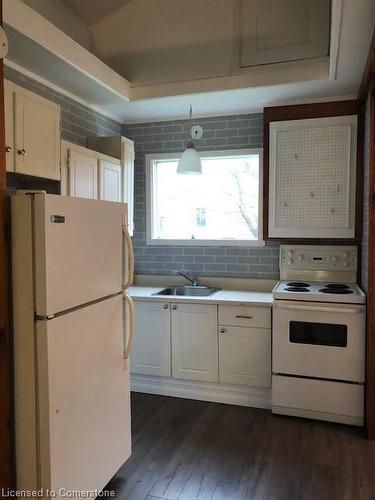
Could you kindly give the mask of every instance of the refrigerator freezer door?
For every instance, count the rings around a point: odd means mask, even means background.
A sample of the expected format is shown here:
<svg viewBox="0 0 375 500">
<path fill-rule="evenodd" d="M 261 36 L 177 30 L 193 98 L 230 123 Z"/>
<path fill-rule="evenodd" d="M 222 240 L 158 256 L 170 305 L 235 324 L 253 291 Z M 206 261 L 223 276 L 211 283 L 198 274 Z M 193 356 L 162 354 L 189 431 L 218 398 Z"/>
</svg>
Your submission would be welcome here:
<svg viewBox="0 0 375 500">
<path fill-rule="evenodd" d="M 126 205 L 120 203 L 51 195 L 35 194 L 35 269 L 36 291 L 36 312 L 38 316 L 50 316 L 57 313 L 121 291 L 123 278 L 123 236 L 122 227 L 126 218 Z"/>
<path fill-rule="evenodd" d="M 101 490 L 131 454 L 129 371 L 125 367 L 123 355 L 124 348 L 123 329 L 123 297 L 119 295 L 50 320 L 37 322 L 38 388 L 41 488 L 76 490 Z"/>
</svg>

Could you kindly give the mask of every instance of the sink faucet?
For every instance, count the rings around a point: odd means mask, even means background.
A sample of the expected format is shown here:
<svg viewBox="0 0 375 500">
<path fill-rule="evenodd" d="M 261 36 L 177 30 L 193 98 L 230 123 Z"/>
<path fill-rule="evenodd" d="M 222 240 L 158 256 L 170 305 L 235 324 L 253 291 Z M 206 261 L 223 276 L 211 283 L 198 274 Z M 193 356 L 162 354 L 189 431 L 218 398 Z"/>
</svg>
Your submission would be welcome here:
<svg viewBox="0 0 375 500">
<path fill-rule="evenodd" d="M 193 286 L 200 286 L 197 276 L 195 275 L 184 274 L 183 272 L 177 271 L 177 274 L 187 279 L 192 285 Z"/>
</svg>

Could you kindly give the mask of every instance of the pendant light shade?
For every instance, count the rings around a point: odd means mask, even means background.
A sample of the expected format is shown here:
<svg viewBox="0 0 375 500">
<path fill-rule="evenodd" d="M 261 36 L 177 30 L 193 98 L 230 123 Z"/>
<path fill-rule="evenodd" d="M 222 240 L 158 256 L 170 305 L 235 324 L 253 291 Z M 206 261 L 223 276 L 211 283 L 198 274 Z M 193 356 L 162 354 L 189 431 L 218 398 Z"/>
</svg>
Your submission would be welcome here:
<svg viewBox="0 0 375 500">
<path fill-rule="evenodd" d="M 201 160 L 195 148 L 193 141 L 189 138 L 187 143 L 186 148 L 181 157 L 178 164 L 177 169 L 177 174 L 190 175 L 202 174 L 202 169 Z M 190 133 L 191 137 L 199 139 L 202 135 L 203 132 L 201 127 L 197 126 L 191 129 Z M 192 108 L 190 105 L 189 115 L 190 121 L 192 118 Z"/>
<path fill-rule="evenodd" d="M 184 152 L 183 153 L 179 161 L 177 169 L 177 174 L 183 174 L 188 175 L 201 174 L 202 172 L 201 160 L 196 150 L 192 141 L 189 141 Z"/>
</svg>

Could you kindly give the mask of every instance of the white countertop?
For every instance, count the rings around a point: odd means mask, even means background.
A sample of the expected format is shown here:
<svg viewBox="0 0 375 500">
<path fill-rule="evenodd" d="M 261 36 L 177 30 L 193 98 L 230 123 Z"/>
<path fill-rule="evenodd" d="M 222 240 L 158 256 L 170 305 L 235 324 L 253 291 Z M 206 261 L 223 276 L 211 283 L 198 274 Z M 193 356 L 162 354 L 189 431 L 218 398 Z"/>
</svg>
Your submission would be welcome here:
<svg viewBox="0 0 375 500">
<path fill-rule="evenodd" d="M 268 307 L 272 307 L 272 293 L 264 292 L 250 291 L 221 290 L 208 297 L 174 296 L 158 296 L 153 294 L 161 290 L 166 287 L 156 287 L 134 286 L 129 288 L 129 295 L 136 300 L 154 300 L 160 302 L 176 302 L 181 303 L 185 302 L 194 303 L 238 305 L 250 305 Z"/>
</svg>

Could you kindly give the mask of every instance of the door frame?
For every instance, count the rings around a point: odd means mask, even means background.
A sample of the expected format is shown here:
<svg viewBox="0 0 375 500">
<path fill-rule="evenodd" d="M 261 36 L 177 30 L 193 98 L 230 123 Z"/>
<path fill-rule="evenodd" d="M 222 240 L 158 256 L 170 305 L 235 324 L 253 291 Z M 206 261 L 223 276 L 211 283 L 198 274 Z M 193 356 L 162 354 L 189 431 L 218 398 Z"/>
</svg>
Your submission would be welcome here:
<svg viewBox="0 0 375 500">
<path fill-rule="evenodd" d="M 368 249 L 367 264 L 368 272 L 367 295 L 367 342 L 366 375 L 366 427 L 367 437 L 372 440 L 375 440 L 375 233 L 373 229 L 375 226 L 375 30 L 374 32 L 366 66 L 359 91 L 358 98 L 361 104 L 363 118 L 365 116 L 367 100 L 369 99 L 369 129 L 368 134 L 369 142 L 368 146 L 364 144 L 364 148 L 368 147 L 369 177 L 368 196 Z M 364 143 L 364 133 L 362 137 Z"/>
<path fill-rule="evenodd" d="M 8 241 L 9 215 L 6 180 L 5 137 L 4 94 L 4 75 L 3 60 L 0 58 L 0 437 L 0 483 L 1 487 L 8 488 L 12 486 L 13 442 L 12 435 L 12 421 L 11 360 L 11 353 L 9 323 L 9 297 L 8 264 Z M 0 0 L 0 23 L 2 26 L 2 6 L 3 2 Z"/>
</svg>

